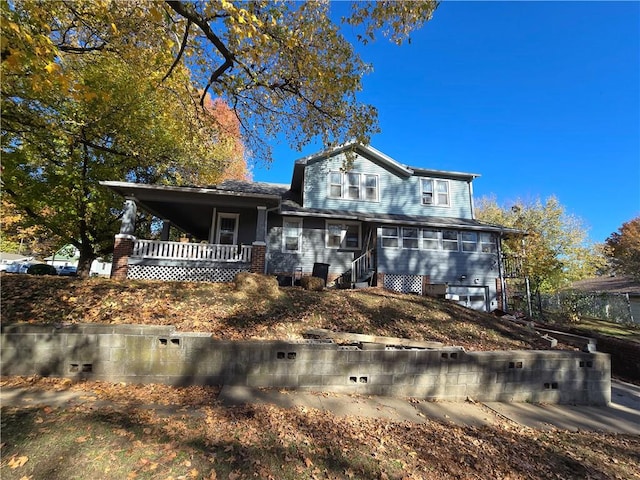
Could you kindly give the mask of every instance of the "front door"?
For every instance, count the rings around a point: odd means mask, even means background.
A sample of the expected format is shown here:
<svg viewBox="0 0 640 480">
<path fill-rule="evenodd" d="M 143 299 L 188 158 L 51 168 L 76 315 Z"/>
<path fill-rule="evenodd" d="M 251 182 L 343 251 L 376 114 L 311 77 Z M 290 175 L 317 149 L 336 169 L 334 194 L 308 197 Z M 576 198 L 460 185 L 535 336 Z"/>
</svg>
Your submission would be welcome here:
<svg viewBox="0 0 640 480">
<path fill-rule="evenodd" d="M 218 215 L 216 244 L 233 245 L 237 244 L 238 224 L 238 214 L 220 213 Z"/>
</svg>

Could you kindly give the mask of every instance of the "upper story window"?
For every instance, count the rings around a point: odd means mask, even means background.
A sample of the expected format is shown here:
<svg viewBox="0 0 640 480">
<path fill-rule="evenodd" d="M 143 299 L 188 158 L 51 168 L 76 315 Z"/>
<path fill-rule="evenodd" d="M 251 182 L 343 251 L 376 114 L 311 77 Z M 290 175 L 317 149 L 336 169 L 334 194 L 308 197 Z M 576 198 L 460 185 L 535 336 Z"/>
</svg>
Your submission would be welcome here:
<svg viewBox="0 0 640 480">
<path fill-rule="evenodd" d="M 421 178 L 421 201 L 422 205 L 450 206 L 449 182 L 446 180 L 440 180 L 425 178 Z"/>
<path fill-rule="evenodd" d="M 364 174 L 365 188 L 365 199 L 369 201 L 378 201 L 378 176 L 374 175 Z"/>
<path fill-rule="evenodd" d="M 379 183 L 378 176 L 374 174 L 363 174 L 355 172 L 349 172 L 345 173 L 339 172 L 329 172 L 329 196 L 332 198 L 340 198 L 352 200 L 357 200 L 378 201 L 379 195 Z"/>
<path fill-rule="evenodd" d="M 329 175 L 329 196 L 336 198 L 342 198 L 342 173 L 338 172 L 331 172 Z"/>
<path fill-rule="evenodd" d="M 283 252 L 288 253 L 295 253 L 301 251 L 302 243 L 302 219 L 292 218 L 285 218 L 283 221 L 283 228 L 282 232 L 283 238 Z"/>
<path fill-rule="evenodd" d="M 352 222 L 344 222 L 326 221 L 326 244 L 327 248 L 358 249 L 360 248 L 360 224 Z"/>
</svg>

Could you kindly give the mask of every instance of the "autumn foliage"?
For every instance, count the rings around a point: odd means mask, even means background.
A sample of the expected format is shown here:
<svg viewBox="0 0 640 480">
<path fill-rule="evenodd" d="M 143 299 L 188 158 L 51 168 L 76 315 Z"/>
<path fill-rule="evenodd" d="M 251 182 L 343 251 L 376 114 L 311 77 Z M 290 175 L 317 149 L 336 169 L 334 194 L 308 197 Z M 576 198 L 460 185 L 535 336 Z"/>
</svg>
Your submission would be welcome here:
<svg viewBox="0 0 640 480">
<path fill-rule="evenodd" d="M 640 217 L 637 217 L 625 223 L 607 239 L 606 244 L 610 250 L 612 262 L 615 270 L 620 273 L 633 277 L 635 280 L 640 281 Z"/>
</svg>

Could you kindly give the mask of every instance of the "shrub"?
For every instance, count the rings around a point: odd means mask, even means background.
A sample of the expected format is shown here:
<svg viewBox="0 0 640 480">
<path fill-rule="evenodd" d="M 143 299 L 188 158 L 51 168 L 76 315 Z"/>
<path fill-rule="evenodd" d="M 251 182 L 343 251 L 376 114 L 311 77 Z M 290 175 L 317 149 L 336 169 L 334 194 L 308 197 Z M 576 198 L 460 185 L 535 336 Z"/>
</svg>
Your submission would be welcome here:
<svg viewBox="0 0 640 480">
<path fill-rule="evenodd" d="M 243 292 L 247 294 L 258 294 L 273 298 L 280 296 L 280 290 L 276 277 L 247 272 L 239 272 L 234 279 L 234 289 L 239 292 Z"/>
<path fill-rule="evenodd" d="M 301 285 L 305 290 L 316 291 L 321 291 L 325 288 L 325 283 L 324 279 L 316 277 L 310 276 L 303 276 L 300 281 Z"/>
</svg>

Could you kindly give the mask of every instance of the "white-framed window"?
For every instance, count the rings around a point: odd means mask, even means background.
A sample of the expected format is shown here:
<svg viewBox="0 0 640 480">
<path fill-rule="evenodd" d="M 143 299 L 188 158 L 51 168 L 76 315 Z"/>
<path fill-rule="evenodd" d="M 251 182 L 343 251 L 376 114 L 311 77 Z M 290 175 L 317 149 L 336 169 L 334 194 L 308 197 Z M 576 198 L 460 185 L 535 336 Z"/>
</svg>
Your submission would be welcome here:
<svg viewBox="0 0 640 480">
<path fill-rule="evenodd" d="M 454 251 L 459 251 L 458 244 L 458 232 L 453 230 L 442 230 L 442 244 L 443 250 Z"/>
<path fill-rule="evenodd" d="M 365 192 L 365 200 L 377 202 L 378 200 L 378 190 L 379 192 L 378 183 L 378 176 L 371 174 L 364 174 Z"/>
<path fill-rule="evenodd" d="M 350 199 L 356 200 L 360 199 L 360 175 L 361 174 L 357 173 L 350 172 L 345 174 L 346 182 L 346 190 L 347 198 Z"/>
<path fill-rule="evenodd" d="M 361 244 L 360 241 L 360 224 L 356 222 L 328 221 L 326 223 L 326 248 L 333 248 L 351 249 L 355 250 L 360 249 Z"/>
<path fill-rule="evenodd" d="M 476 252 L 478 249 L 478 234 L 475 232 L 461 232 L 461 243 L 463 252 Z"/>
<path fill-rule="evenodd" d="M 402 227 L 402 249 L 419 249 L 419 229 L 414 227 Z"/>
<path fill-rule="evenodd" d="M 439 180 L 427 178 L 421 178 L 421 201 L 422 205 L 450 206 L 449 184 L 449 180 Z"/>
<path fill-rule="evenodd" d="M 381 239 L 383 248 L 399 248 L 400 244 L 399 239 L 399 227 L 381 227 Z"/>
<path fill-rule="evenodd" d="M 330 172 L 329 177 L 329 196 L 333 198 L 342 198 L 342 172 Z"/>
<path fill-rule="evenodd" d="M 483 253 L 496 253 L 497 249 L 495 241 L 495 236 L 490 233 L 480 233 L 480 251 Z"/>
<path fill-rule="evenodd" d="M 438 230 L 426 229 L 422 229 L 422 249 L 436 250 L 440 249 L 439 233 Z"/>
<path fill-rule="evenodd" d="M 363 174 L 356 172 L 349 172 L 345 173 L 334 171 L 329 173 L 329 197 L 354 200 L 378 201 L 379 197 L 379 182 L 378 175 L 372 174 Z"/>
<path fill-rule="evenodd" d="M 233 213 L 218 213 L 216 244 L 233 245 L 237 244 L 238 224 L 239 214 Z"/>
<path fill-rule="evenodd" d="M 302 247 L 302 219 L 298 218 L 289 218 L 285 217 L 283 220 L 282 237 L 283 253 L 296 253 L 301 251 Z"/>
</svg>

